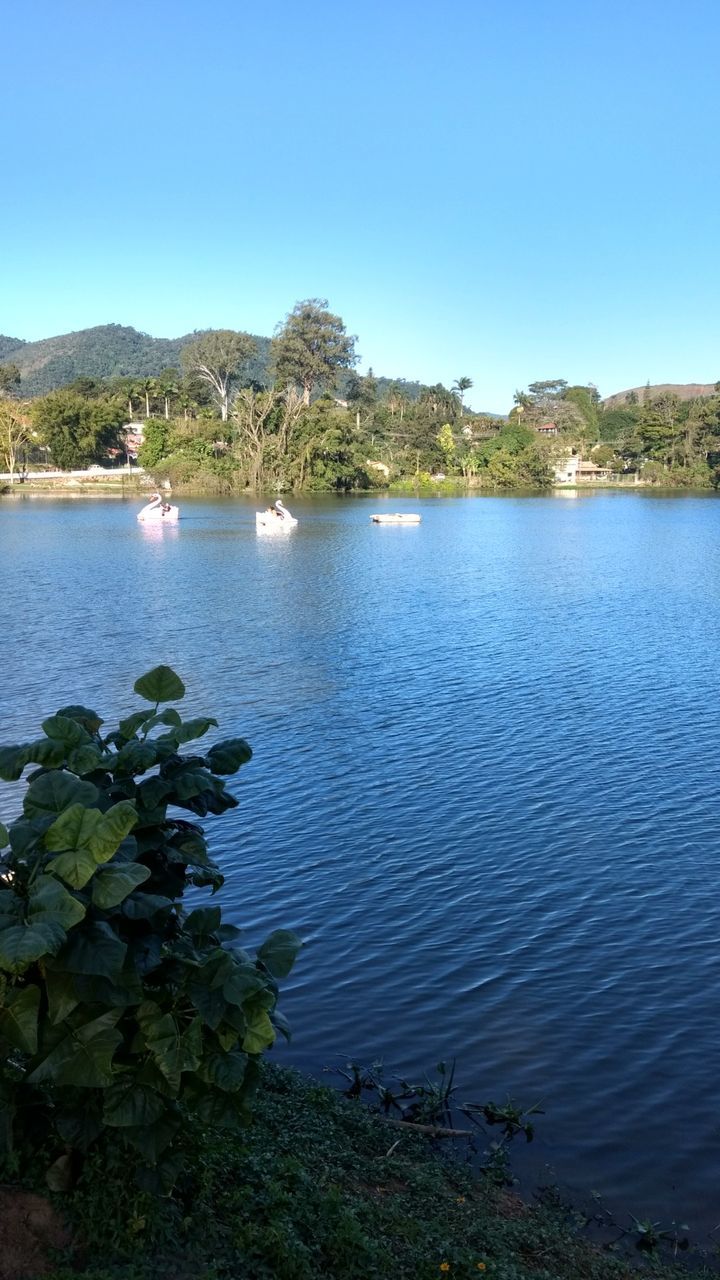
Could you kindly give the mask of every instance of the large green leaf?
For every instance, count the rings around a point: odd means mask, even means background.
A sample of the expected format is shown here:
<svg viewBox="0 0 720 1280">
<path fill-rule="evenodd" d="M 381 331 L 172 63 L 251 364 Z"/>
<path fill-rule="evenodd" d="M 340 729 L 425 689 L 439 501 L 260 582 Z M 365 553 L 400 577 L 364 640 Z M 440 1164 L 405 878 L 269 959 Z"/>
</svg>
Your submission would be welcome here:
<svg viewBox="0 0 720 1280">
<path fill-rule="evenodd" d="M 29 898 L 29 916 L 32 923 L 55 923 L 68 930 L 81 921 L 87 912 L 85 906 L 74 897 L 51 875 L 41 875 L 33 883 Z"/>
<path fill-rule="evenodd" d="M 82 930 L 74 930 L 59 958 L 67 972 L 75 974 L 103 976 L 116 980 L 123 966 L 128 945 L 121 941 L 105 921 L 92 923 L 86 923 Z M 3 938 L 0 934 L 0 945 Z"/>
<path fill-rule="evenodd" d="M 123 1037 L 115 1028 L 122 1011 L 112 1010 L 73 1030 L 55 1046 L 27 1078 L 29 1083 L 49 1082 L 58 1085 L 69 1085 L 73 1087 L 104 1088 L 113 1082 L 112 1058 Z"/>
<path fill-rule="evenodd" d="M 51 771 L 42 775 L 31 784 L 25 796 L 23 806 L 25 815 L 31 818 L 48 814 L 60 814 L 73 803 L 91 807 L 99 797 L 98 789 L 92 784 L 60 771 Z"/>
<path fill-rule="evenodd" d="M 223 985 L 223 994 L 228 1003 L 241 1008 L 249 998 L 265 988 L 268 980 L 253 966 L 236 963 Z"/>
<path fill-rule="evenodd" d="M 45 835 L 45 847 L 50 852 L 62 852 L 68 850 L 87 849 L 93 836 L 102 822 L 104 814 L 97 808 L 86 808 L 82 803 L 73 803 L 61 813 L 48 829 Z"/>
<path fill-rule="evenodd" d="M 16 992 L 0 1011 L 0 1035 L 14 1047 L 24 1052 L 33 1054 L 37 1051 L 38 1033 L 38 1017 L 41 993 L 37 986 L 30 985 Z"/>
<path fill-rule="evenodd" d="M 117 866 L 112 864 L 100 870 L 94 878 L 92 889 L 92 900 L 97 907 L 106 910 L 118 905 L 140 884 L 149 878 L 151 874 L 150 869 L 141 864 L 130 863 Z"/>
<path fill-rule="evenodd" d="M 97 862 L 106 862 L 111 858 L 123 840 L 130 832 L 138 821 L 138 816 L 134 806 L 130 801 L 124 800 L 112 806 L 103 816 L 102 822 L 91 838 L 89 847 Z"/>
<path fill-rule="evenodd" d="M 133 804 L 126 800 L 118 803 L 104 813 L 97 809 L 87 809 L 81 804 L 72 804 L 57 818 L 45 835 L 45 845 L 49 852 L 62 852 L 67 850 L 86 851 L 96 864 L 108 861 L 137 822 L 137 813 Z"/>
<path fill-rule="evenodd" d="M 156 703 L 181 700 L 185 693 L 185 687 L 182 681 L 170 667 L 162 665 L 153 669 L 138 679 L 134 686 L 134 691 L 149 702 Z"/>
<path fill-rule="evenodd" d="M 120 749 L 113 763 L 113 771 L 118 774 L 140 774 L 153 767 L 158 761 L 157 751 L 152 742 L 143 742 L 132 740 Z"/>
<path fill-rule="evenodd" d="M 91 734 L 95 734 L 104 722 L 94 710 L 85 707 L 81 705 L 71 705 L 58 710 L 55 715 L 70 718 L 76 720 Z"/>
<path fill-rule="evenodd" d="M 246 1054 L 235 1048 L 227 1053 L 216 1051 L 212 1052 L 205 1057 L 198 1072 L 200 1078 L 226 1092 L 234 1092 L 242 1086 L 248 1059 Z"/>
<path fill-rule="evenodd" d="M 274 1043 L 275 1038 L 275 1031 L 266 1010 L 262 1009 L 253 1012 L 252 1016 L 248 1019 L 246 1032 L 241 1046 L 245 1052 L 252 1054 L 260 1054 Z"/>
<path fill-rule="evenodd" d="M 124 901 L 123 908 L 123 913 L 129 920 L 152 920 L 158 913 L 167 911 L 173 907 L 173 899 L 162 895 L 137 893 Z"/>
<path fill-rule="evenodd" d="M 295 960 L 303 944 L 300 938 L 292 931 L 279 929 L 273 932 L 260 947 L 257 953 L 258 957 L 275 978 L 286 978 L 291 971 Z"/>
<path fill-rule="evenodd" d="M 56 739 L 63 743 L 66 748 L 72 748 L 91 743 L 90 735 L 77 720 L 57 714 L 45 720 L 42 724 L 43 731 L 48 738 Z"/>
<path fill-rule="evenodd" d="M 51 1025 L 61 1024 L 78 1005 L 79 999 L 75 989 L 73 977 L 63 970 L 57 970 L 49 965 L 45 965 L 45 980 L 48 999 L 48 1014 Z"/>
<path fill-rule="evenodd" d="M 213 745 L 207 753 L 207 761 L 213 772 L 226 775 L 234 774 L 242 765 L 247 763 L 252 757 L 252 750 L 247 742 L 239 737 L 225 740 Z"/>
<path fill-rule="evenodd" d="M 138 802 L 143 805 L 145 809 L 152 810 L 162 803 L 172 792 L 172 783 L 158 776 L 153 776 L 138 784 L 137 795 Z"/>
<path fill-rule="evenodd" d="M 33 963 L 42 957 L 56 954 L 65 940 L 65 931 L 56 923 L 39 923 L 11 927 L 0 931 L 0 969 L 12 973 L 21 973 Z"/>
<path fill-rule="evenodd" d="M 66 758 L 67 767 L 71 772 L 81 776 L 90 773 L 103 766 L 108 759 L 96 745 L 90 743 L 86 745 L 82 745 L 69 751 Z"/>
<path fill-rule="evenodd" d="M 59 877 L 74 889 L 82 889 L 92 877 L 97 868 L 97 864 L 88 849 L 84 848 L 60 854 L 47 864 L 47 870 Z"/>
<path fill-rule="evenodd" d="M 218 723 L 214 718 L 204 717 L 197 717 L 183 722 L 174 730 L 171 736 L 178 745 L 199 739 L 212 727 L 217 727 Z"/>
<path fill-rule="evenodd" d="M 48 769 L 56 769 L 64 764 L 67 748 L 61 740 L 44 738 L 28 744 L 26 748 L 27 762 L 34 763 Z"/>
<path fill-rule="evenodd" d="M 138 1085 L 134 1073 L 121 1079 L 105 1093 L 103 1117 L 105 1124 L 114 1127 L 148 1126 L 154 1124 L 166 1110 L 166 1100 L 152 1089 Z"/>
<path fill-rule="evenodd" d="M 9 830 L 10 844 L 14 855 L 18 858 L 26 858 L 34 851 L 44 834 L 52 823 L 54 817 L 50 814 L 30 820 L 21 817 L 13 823 Z"/>
<path fill-rule="evenodd" d="M 29 759 L 26 745 L 15 745 L 0 748 L 0 779 L 7 781 L 16 781 L 21 777 L 23 770 Z"/>
<path fill-rule="evenodd" d="M 8 928 L 19 923 L 23 916 L 24 910 L 24 901 L 11 889 L 1 889 L 0 894 L 0 930 Z"/>
<path fill-rule="evenodd" d="M 126 739 L 132 739 L 140 728 L 144 728 L 153 718 L 153 712 L 148 710 L 144 710 L 133 713 L 128 717 L 119 722 L 119 731 L 121 736 Z"/>
<path fill-rule="evenodd" d="M 200 768 L 187 768 L 177 773 L 172 778 L 174 793 L 171 801 L 175 803 L 186 801 L 209 790 L 212 786 L 214 780 L 207 770 Z"/>
<path fill-rule="evenodd" d="M 136 1017 L 145 1037 L 147 1047 L 154 1059 L 157 1066 L 175 1093 L 179 1091 L 182 1071 L 194 1071 L 200 1063 L 202 1055 L 202 1022 L 198 1016 L 185 1031 L 181 1030 L 174 1016 L 168 1013 L 160 1016 L 156 1013 L 143 1014 L 150 1006 L 144 1004 Z"/>
<path fill-rule="evenodd" d="M 185 928 L 194 938 L 203 939 L 209 937 L 221 924 L 221 909 L 217 907 L 200 907 L 192 911 L 185 920 Z"/>
<path fill-rule="evenodd" d="M 130 1141 L 149 1163 L 156 1164 L 161 1154 L 170 1144 L 180 1128 L 181 1122 L 179 1117 L 166 1111 L 154 1124 L 137 1127 L 129 1127 L 123 1130 L 123 1137 Z M 174 1163 L 167 1182 L 156 1188 L 157 1193 L 168 1194 L 177 1177 L 178 1170 L 177 1163 Z"/>
</svg>

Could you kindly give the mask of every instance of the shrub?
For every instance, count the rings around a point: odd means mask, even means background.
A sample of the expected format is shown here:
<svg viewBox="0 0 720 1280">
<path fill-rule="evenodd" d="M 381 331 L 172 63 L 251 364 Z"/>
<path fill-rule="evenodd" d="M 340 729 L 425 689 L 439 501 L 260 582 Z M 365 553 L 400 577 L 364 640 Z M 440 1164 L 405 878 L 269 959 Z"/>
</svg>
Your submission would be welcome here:
<svg viewBox="0 0 720 1280">
<path fill-rule="evenodd" d="M 184 684 L 170 668 L 161 666 L 137 680 L 134 690 L 151 705 L 121 721 L 117 730 L 101 736 L 102 718 L 85 706 L 66 706 L 44 722 L 42 739 L 0 750 L 0 778 L 17 782 L 28 763 L 37 766 L 28 776 L 22 815 L 8 829 L 0 828 L 0 1004 L 0 1145 L 7 1167 L 16 1170 L 40 1151 L 47 1152 L 49 1184 L 59 1190 L 69 1184 L 85 1152 L 108 1137 L 139 1159 L 141 1185 L 168 1190 L 180 1168 L 173 1144 L 187 1108 L 209 1124 L 233 1127 L 248 1121 L 260 1056 L 287 1027 L 277 1009 L 277 979 L 288 975 L 300 944 L 294 933 L 278 929 L 253 957 L 237 947 L 238 928 L 223 923 L 219 906 L 199 906 L 188 913 L 180 902 L 188 885 L 219 890 L 224 878 L 210 858 L 201 826 L 174 814 L 181 809 L 198 817 L 221 813 L 237 804 L 224 782 L 252 757 L 248 743 L 238 738 L 217 742 L 203 753 L 181 754 L 182 747 L 204 736 L 218 722 L 206 717 L 183 720 L 175 708 L 161 705 L 184 697 Z"/>
</svg>

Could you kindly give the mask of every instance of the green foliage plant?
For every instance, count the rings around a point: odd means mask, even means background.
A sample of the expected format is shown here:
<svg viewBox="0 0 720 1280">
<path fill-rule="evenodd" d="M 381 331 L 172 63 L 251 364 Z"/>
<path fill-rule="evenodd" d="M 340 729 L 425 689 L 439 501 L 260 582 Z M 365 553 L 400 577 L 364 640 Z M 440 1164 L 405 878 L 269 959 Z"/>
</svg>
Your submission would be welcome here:
<svg viewBox="0 0 720 1280">
<path fill-rule="evenodd" d="M 212 1126 L 234 1127 L 248 1122 L 262 1054 L 288 1026 L 277 1008 L 277 980 L 288 975 L 301 943 L 289 930 L 274 931 L 253 958 L 236 944 L 240 929 L 223 922 L 219 905 L 183 907 L 183 895 L 190 886 L 218 891 L 224 878 L 209 856 L 203 830 L 194 819 L 222 813 L 238 804 L 224 781 L 251 758 L 251 748 L 239 737 L 220 741 L 202 751 L 194 744 L 218 723 L 203 716 L 183 720 L 171 703 L 184 697 L 184 684 L 171 668 L 160 665 L 135 682 L 135 692 L 149 704 L 121 721 L 117 730 L 103 735 L 100 715 L 81 705 L 66 706 L 43 722 L 41 739 L 0 749 L 0 778 L 16 782 L 30 764 L 22 815 L 7 829 L 0 824 L 0 1039 L 0 1148 L 7 1171 L 19 1173 L 42 1152 L 50 1187 L 64 1190 L 92 1147 L 110 1141 L 134 1160 L 143 1186 L 150 1190 L 169 1190 L 179 1170 L 176 1139 L 187 1113 Z"/>
</svg>

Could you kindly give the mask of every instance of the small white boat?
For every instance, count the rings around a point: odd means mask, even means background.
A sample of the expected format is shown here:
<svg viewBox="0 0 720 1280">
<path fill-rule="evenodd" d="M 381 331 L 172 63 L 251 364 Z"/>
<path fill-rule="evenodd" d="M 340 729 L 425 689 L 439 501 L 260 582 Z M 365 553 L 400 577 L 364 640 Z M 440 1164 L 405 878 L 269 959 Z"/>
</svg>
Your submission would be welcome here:
<svg viewBox="0 0 720 1280">
<path fill-rule="evenodd" d="M 164 523 L 175 523 L 179 518 L 179 508 L 165 502 L 160 494 L 155 494 L 151 500 L 137 515 L 137 520 L 141 522 Z"/>
<path fill-rule="evenodd" d="M 383 524 L 419 524 L 421 521 L 421 515 L 412 513 L 389 513 L 387 514 L 373 514 L 370 518 L 374 523 Z"/>
<path fill-rule="evenodd" d="M 286 532 L 290 529 L 297 526 L 298 522 L 284 505 L 279 498 L 274 505 L 264 512 L 256 512 L 256 531 L 264 533 L 279 533 Z"/>
</svg>

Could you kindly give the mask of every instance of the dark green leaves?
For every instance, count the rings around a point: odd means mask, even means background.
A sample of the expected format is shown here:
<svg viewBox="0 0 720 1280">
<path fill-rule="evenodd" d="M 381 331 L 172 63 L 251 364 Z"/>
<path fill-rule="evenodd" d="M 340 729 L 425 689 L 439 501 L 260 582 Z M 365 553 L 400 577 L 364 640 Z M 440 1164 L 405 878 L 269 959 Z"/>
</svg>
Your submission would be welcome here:
<svg viewBox="0 0 720 1280">
<path fill-rule="evenodd" d="M 33 1055 L 37 1051 L 38 1033 L 38 1016 L 41 994 L 38 986 L 27 986 L 13 992 L 5 1002 L 0 1012 L 0 1038 L 4 1038 L 12 1047 Z"/>
<path fill-rule="evenodd" d="M 57 1044 L 28 1077 L 30 1083 L 46 1082 L 56 1085 L 67 1085 L 76 1088 L 105 1088 L 113 1083 L 112 1057 L 122 1041 L 122 1035 L 114 1028 L 122 1011 L 112 1010 L 73 1030 Z"/>
<path fill-rule="evenodd" d="M 99 871 L 95 877 L 92 888 L 92 899 L 94 904 L 103 909 L 108 909 L 119 905 L 139 885 L 149 878 L 151 874 L 149 868 L 135 863 L 130 863 L 119 866 L 110 865 Z"/>
<path fill-rule="evenodd" d="M 122 968 L 127 950 L 127 945 L 117 935 L 110 925 L 103 921 L 86 924 L 83 930 L 74 930 L 58 959 L 59 964 L 68 973 L 82 975 L 93 975 L 115 978 Z"/>
<path fill-rule="evenodd" d="M 133 690 L 146 700 L 153 703 L 176 701 L 182 699 L 185 693 L 185 687 L 182 681 L 170 667 L 161 665 L 153 669 L 137 680 Z"/>
<path fill-rule="evenodd" d="M 65 930 L 69 930 L 84 918 L 86 911 L 85 906 L 68 892 L 52 875 L 40 875 L 31 887 L 28 908 L 28 915 L 31 923 L 51 923 L 59 925 Z"/>
<path fill-rule="evenodd" d="M 58 714 L 42 722 L 42 728 L 47 737 L 51 739 L 56 739 L 63 743 L 67 749 L 89 744 L 91 740 L 90 735 L 77 720 Z"/>
<path fill-rule="evenodd" d="M 210 768 L 216 773 L 224 775 L 229 775 L 234 773 L 252 758 L 252 751 L 249 745 L 244 739 L 238 738 L 225 740 L 212 746 L 207 753 L 207 761 Z"/>
<path fill-rule="evenodd" d="M 11 927 L 0 931 L 0 968 L 6 972 L 20 974 L 36 961 L 47 955 L 54 956 L 65 941 L 65 932 L 60 925 L 53 923 L 38 923 Z"/>
<path fill-rule="evenodd" d="M 143 676 L 134 687 L 153 706 L 123 719 L 118 730 L 99 739 L 100 716 L 81 705 L 65 707 L 43 722 L 44 738 L 0 750 L 0 777 L 18 780 L 27 764 L 39 766 L 30 776 L 21 817 L 0 832 L 4 877 L 0 884 L 0 1052 L 12 1055 L 13 1073 L 0 1083 L 0 1146 L 9 1149 L 29 1107 L 47 1129 L 40 1139 L 57 1154 L 58 1138 L 67 1148 L 47 1173 L 52 1186 L 62 1191 L 75 1165 L 74 1150 L 87 1151 L 104 1130 L 111 1130 L 121 1152 L 138 1151 L 154 1169 L 155 1184 L 171 1189 L 179 1157 L 171 1147 L 187 1108 L 214 1124 L 235 1125 L 248 1119 L 258 1057 L 286 1025 L 276 1010 L 277 979 L 288 974 L 301 942 L 284 929 L 270 935 L 255 959 L 237 948 L 238 929 L 223 922 L 219 906 L 198 906 L 186 914 L 181 901 L 187 886 L 219 888 L 224 880 L 209 855 L 202 827 L 175 815 L 183 808 L 201 817 L 238 804 L 223 780 L 251 758 L 250 746 L 238 737 L 216 744 L 203 754 L 182 753 L 184 745 L 204 736 L 217 721 L 202 715 L 184 721 L 173 707 L 158 705 L 184 696 L 184 684 L 169 667 L 160 666 Z"/>
<path fill-rule="evenodd" d="M 52 771 L 41 775 L 29 787 L 24 800 L 23 808 L 26 816 L 30 818 L 47 814 L 60 814 L 69 806 L 75 803 L 85 806 L 94 804 L 98 800 L 99 792 L 93 784 L 81 781 L 72 775 L 59 771 Z"/>
<path fill-rule="evenodd" d="M 295 960 L 303 944 L 301 940 L 294 932 L 280 929 L 273 932 L 258 950 L 257 956 L 275 978 L 284 978 L 288 976 L 293 966 Z"/>
<path fill-rule="evenodd" d="M 48 869 L 77 889 L 83 888 L 93 875 L 98 865 L 109 860 L 137 822 L 137 812 L 130 801 L 121 801 L 103 813 L 99 810 L 85 808 L 79 803 L 70 805 L 49 828 L 45 834 L 45 846 L 49 852 L 59 852 L 61 856 L 48 863 Z"/>
</svg>

